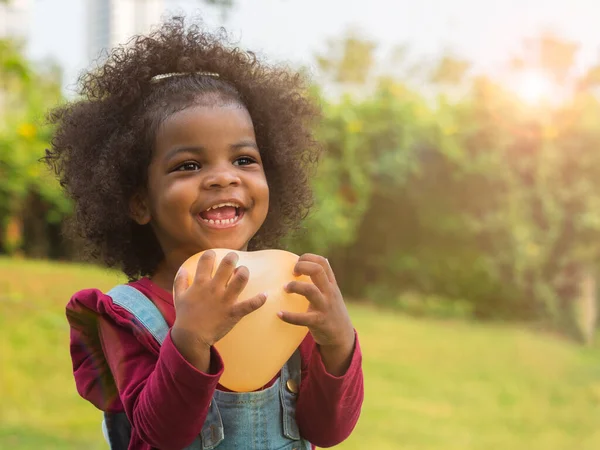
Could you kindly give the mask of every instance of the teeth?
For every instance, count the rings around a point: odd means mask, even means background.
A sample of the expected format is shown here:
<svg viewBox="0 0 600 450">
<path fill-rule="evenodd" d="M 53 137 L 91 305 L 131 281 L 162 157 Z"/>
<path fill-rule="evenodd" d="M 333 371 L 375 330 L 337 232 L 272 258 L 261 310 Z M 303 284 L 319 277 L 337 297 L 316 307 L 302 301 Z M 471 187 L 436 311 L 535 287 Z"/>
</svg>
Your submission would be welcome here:
<svg viewBox="0 0 600 450">
<path fill-rule="evenodd" d="M 235 223 L 238 219 L 237 216 L 236 218 L 226 219 L 218 220 L 220 219 L 215 220 L 211 219 L 203 219 L 203 221 L 204 221 L 211 224 L 231 224 Z"/>
<path fill-rule="evenodd" d="M 221 207 L 230 206 L 237 208 L 241 207 L 240 206 L 239 204 L 229 202 L 227 203 L 223 203 L 215 205 L 207 209 L 206 211 L 210 211 L 212 209 L 216 209 Z"/>
</svg>

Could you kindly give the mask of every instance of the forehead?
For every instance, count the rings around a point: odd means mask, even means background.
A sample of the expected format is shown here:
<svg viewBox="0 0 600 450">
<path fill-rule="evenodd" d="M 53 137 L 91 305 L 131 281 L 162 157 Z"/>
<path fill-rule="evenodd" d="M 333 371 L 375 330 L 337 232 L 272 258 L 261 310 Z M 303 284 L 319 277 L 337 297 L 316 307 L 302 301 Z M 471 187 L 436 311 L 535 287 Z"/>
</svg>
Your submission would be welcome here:
<svg viewBox="0 0 600 450">
<path fill-rule="evenodd" d="M 157 131 L 155 146 L 157 151 L 165 150 L 174 146 L 195 144 L 205 146 L 221 143 L 230 143 L 243 139 L 255 139 L 254 127 L 250 116 L 246 108 L 236 103 L 205 106 L 193 106 L 177 112 L 165 119 Z"/>
</svg>

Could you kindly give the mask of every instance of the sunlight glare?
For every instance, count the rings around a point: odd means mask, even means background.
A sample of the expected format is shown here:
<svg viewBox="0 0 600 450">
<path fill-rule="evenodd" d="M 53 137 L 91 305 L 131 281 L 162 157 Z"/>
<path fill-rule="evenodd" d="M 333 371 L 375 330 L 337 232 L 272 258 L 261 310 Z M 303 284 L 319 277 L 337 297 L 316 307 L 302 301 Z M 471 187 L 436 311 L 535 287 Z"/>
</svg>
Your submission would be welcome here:
<svg viewBox="0 0 600 450">
<path fill-rule="evenodd" d="M 541 72 L 530 70 L 522 73 L 518 78 L 514 89 L 516 94 L 524 101 L 531 104 L 540 102 L 541 100 L 548 99 L 552 95 L 553 89 L 553 85 L 548 76 Z"/>
</svg>

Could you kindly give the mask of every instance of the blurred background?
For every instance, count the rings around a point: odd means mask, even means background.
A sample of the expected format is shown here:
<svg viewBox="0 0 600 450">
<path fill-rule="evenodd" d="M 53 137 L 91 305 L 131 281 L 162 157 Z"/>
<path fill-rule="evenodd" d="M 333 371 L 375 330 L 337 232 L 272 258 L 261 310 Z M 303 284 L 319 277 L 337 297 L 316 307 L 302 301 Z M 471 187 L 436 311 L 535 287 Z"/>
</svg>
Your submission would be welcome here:
<svg viewBox="0 0 600 450">
<path fill-rule="evenodd" d="M 105 449 L 98 411 L 77 396 L 71 372 L 64 306 L 74 291 L 92 286 L 106 290 L 124 279 L 119 273 L 80 261 L 80 243 L 64 239 L 61 232 L 72 207 L 53 178 L 39 162 L 53 134 L 43 121 L 48 108 L 77 97 L 77 76 L 105 50 L 151 28 L 172 12 L 201 16 L 210 27 L 225 26 L 240 45 L 273 62 L 282 62 L 311 75 L 311 92 L 323 105 L 324 117 L 316 131 L 326 150 L 314 184 L 317 201 L 303 233 L 291 237 L 285 245 L 295 252 L 317 252 L 331 259 L 363 346 L 366 394 L 362 417 L 353 435 L 339 449 L 600 449 L 600 347 L 596 342 L 600 248 L 600 3 L 596 1 L 396 0 L 0 0 L 0 449 Z"/>
</svg>

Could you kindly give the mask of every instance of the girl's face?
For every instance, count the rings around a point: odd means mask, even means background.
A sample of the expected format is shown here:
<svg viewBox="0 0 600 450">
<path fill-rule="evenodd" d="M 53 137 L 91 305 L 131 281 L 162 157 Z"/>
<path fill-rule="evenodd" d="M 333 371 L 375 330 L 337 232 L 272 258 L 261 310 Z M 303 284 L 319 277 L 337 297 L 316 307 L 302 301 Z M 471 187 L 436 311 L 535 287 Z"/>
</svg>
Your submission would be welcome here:
<svg viewBox="0 0 600 450">
<path fill-rule="evenodd" d="M 191 255 L 210 248 L 223 248 L 239 250 L 246 250 L 249 241 L 257 232 L 266 218 L 269 206 L 269 190 L 255 136 L 252 120 L 246 109 L 238 104 L 212 106 L 195 106 L 173 114 L 161 125 L 156 135 L 155 150 L 149 169 L 148 188 L 147 193 L 133 210 L 138 222 L 151 224 L 165 255 L 165 261 L 169 267 L 178 267 Z"/>
</svg>

